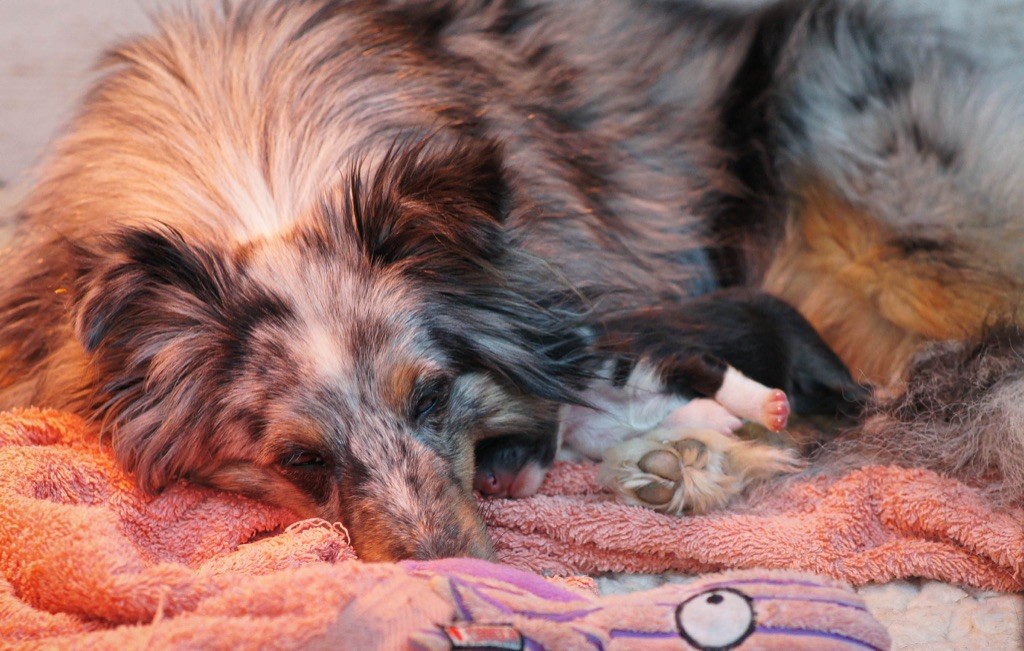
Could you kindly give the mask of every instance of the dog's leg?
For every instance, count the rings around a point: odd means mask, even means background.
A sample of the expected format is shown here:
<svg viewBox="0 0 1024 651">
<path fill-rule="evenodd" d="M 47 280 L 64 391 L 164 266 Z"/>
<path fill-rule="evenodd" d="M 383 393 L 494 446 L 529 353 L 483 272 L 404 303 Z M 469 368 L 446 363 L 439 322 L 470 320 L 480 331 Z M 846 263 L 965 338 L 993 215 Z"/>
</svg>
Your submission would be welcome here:
<svg viewBox="0 0 1024 651">
<path fill-rule="evenodd" d="M 599 476 L 602 484 L 619 494 L 629 503 L 651 508 L 657 511 L 674 515 L 699 514 L 723 507 L 755 481 L 800 470 L 804 464 L 795 450 L 751 441 L 743 441 L 732 435 L 709 429 L 680 429 L 669 427 L 659 427 L 643 436 L 626 442 L 607 451 Z"/>
<path fill-rule="evenodd" d="M 756 442 L 742 441 L 732 434 L 744 417 L 777 432 L 785 426 L 789 413 L 789 404 L 784 391 L 769 388 L 747 377 L 706 350 L 695 348 L 657 361 L 655 375 L 664 379 L 663 392 L 681 394 L 696 392 L 713 398 L 698 398 L 674 409 L 653 430 L 606 450 L 600 476 L 603 484 L 624 497 L 626 501 L 670 514 L 701 513 L 722 507 L 754 481 L 799 469 L 801 463 L 796 451 Z M 652 375 L 640 367 L 641 374 Z"/>
<path fill-rule="evenodd" d="M 780 431 L 785 427 L 790 411 L 789 402 L 784 390 L 767 387 L 751 379 L 715 355 L 702 348 L 693 349 L 657 361 L 656 366 L 665 383 L 665 390 L 684 395 L 693 393 L 712 398 L 735 416 L 760 424 L 772 431 Z"/>
<path fill-rule="evenodd" d="M 742 419 L 719 402 L 713 399 L 705 398 L 696 398 L 671 411 L 660 426 L 675 429 L 709 429 L 728 435 L 740 428 L 743 423 Z"/>
<path fill-rule="evenodd" d="M 724 375 L 721 386 L 713 398 L 730 412 L 745 419 L 758 423 L 772 431 L 781 431 L 786 425 L 790 411 L 790 406 L 786 394 L 782 390 L 769 388 L 745 376 L 735 368 L 729 367 Z"/>
</svg>

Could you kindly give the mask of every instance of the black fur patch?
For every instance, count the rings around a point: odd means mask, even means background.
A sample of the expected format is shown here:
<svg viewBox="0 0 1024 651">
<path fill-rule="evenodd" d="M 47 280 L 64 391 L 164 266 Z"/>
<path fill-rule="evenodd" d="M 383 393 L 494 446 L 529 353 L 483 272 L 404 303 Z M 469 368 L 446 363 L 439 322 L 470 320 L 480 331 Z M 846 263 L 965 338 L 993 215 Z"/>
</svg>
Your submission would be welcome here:
<svg viewBox="0 0 1024 651">
<path fill-rule="evenodd" d="M 284 324 L 294 318 L 294 313 L 284 300 L 266 288 L 244 281 L 244 274 L 213 252 L 187 242 L 181 234 L 171 229 L 137 229 L 123 232 L 100 250 L 87 253 L 81 257 L 83 283 L 78 293 L 83 294 L 95 283 L 93 298 L 79 305 L 79 321 L 84 344 L 90 352 L 101 348 L 122 348 L 137 343 L 147 330 L 159 325 L 169 329 L 214 324 L 224 353 L 221 360 L 224 370 L 229 373 L 240 366 L 245 357 L 248 338 L 259 324 L 268 321 Z"/>
<path fill-rule="evenodd" d="M 716 241 L 713 259 L 720 285 L 740 284 L 747 280 L 745 241 L 753 234 L 762 233 L 770 220 L 765 217 L 773 211 L 779 192 L 777 172 L 772 152 L 774 135 L 771 125 L 770 104 L 780 55 L 804 9 L 796 3 L 782 2 L 766 11 L 759 21 L 746 55 L 723 95 L 718 143 L 727 153 L 727 170 L 741 183 L 742 193 L 735 196 L 722 196 L 710 224 Z"/>
<path fill-rule="evenodd" d="M 765 293 L 746 290 L 723 290 L 680 305 L 669 305 L 618 316 L 607 323 L 613 335 L 601 341 L 599 346 L 606 352 L 633 360 L 644 359 L 656 366 L 668 391 L 687 397 L 713 397 L 721 386 L 727 367 L 731 366 L 764 385 L 785 390 L 799 414 L 856 414 L 867 397 L 866 389 L 855 383 L 844 365 L 800 314 L 787 304 Z"/>
<path fill-rule="evenodd" d="M 282 299 L 264 288 L 250 287 L 249 291 L 226 304 L 221 319 L 224 324 L 224 349 L 223 368 L 229 374 L 239 371 L 247 362 L 250 352 L 249 344 L 251 335 L 261 324 L 268 323 L 284 325 L 294 320 L 295 316 L 290 306 Z"/>
<path fill-rule="evenodd" d="M 890 242 L 903 253 L 909 255 L 920 253 L 930 253 L 949 252 L 952 248 L 949 242 L 945 242 L 926 237 L 907 235 L 893 238 Z"/>
<path fill-rule="evenodd" d="M 130 345 L 134 334 L 161 323 L 167 308 L 174 304 L 178 308 L 175 321 L 180 326 L 202 320 L 208 310 L 223 304 L 225 270 L 218 257 L 188 243 L 182 235 L 172 229 L 153 230 L 135 229 L 123 231 L 98 251 L 85 253 L 82 249 L 79 296 L 92 289 L 91 298 L 78 306 L 80 336 L 87 350 L 94 352 L 102 346 L 110 348 L 121 348 Z"/>
<path fill-rule="evenodd" d="M 358 168 L 350 174 L 348 211 L 365 255 L 374 264 L 386 265 L 405 262 L 415 267 L 418 273 L 427 272 L 440 276 L 456 275 L 484 264 L 502 251 L 504 236 L 500 227 L 507 200 L 501 169 L 500 149 L 495 143 L 463 141 L 451 147 L 435 147 L 429 138 L 415 143 L 396 143 L 385 156 L 370 184 L 364 187 Z"/>
</svg>

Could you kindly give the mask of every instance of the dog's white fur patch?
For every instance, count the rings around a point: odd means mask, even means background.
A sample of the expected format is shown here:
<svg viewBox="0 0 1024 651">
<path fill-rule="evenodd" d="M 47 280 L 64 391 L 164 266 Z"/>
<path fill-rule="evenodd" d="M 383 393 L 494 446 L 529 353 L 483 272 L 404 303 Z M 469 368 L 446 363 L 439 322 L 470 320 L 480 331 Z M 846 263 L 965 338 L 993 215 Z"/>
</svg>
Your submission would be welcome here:
<svg viewBox="0 0 1024 651">
<path fill-rule="evenodd" d="M 728 367 L 721 387 L 715 396 L 715 400 L 731 412 L 744 419 L 761 423 L 764 417 L 764 406 L 771 398 L 773 390 L 747 377 L 734 368 Z"/>
</svg>

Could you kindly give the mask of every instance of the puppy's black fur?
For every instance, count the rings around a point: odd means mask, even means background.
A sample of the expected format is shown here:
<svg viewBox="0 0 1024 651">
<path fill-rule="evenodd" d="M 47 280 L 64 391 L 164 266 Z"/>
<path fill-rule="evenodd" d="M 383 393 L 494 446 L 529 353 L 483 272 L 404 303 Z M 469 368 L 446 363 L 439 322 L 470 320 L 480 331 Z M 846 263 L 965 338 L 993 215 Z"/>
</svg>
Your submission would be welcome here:
<svg viewBox="0 0 1024 651">
<path fill-rule="evenodd" d="M 790 305 L 766 293 L 738 289 L 716 292 L 680 305 L 672 304 L 645 309 L 607 320 L 609 334 L 598 346 L 610 353 L 616 361 L 616 380 L 624 382 L 640 359 L 652 360 L 664 383 L 666 391 L 685 397 L 714 397 L 721 387 L 727 369 L 730 365 L 764 386 L 783 389 L 797 413 L 807 415 L 854 416 L 863 405 L 868 393 L 866 388 L 855 382 L 846 366 L 805 319 Z"/>
<path fill-rule="evenodd" d="M 863 408 L 871 392 L 854 380 L 846 366 L 795 308 L 769 294 L 753 290 L 736 289 L 719 291 L 681 304 L 665 304 L 608 318 L 596 346 L 604 365 L 612 370 L 607 377 L 596 381 L 623 388 L 639 363 L 650 363 L 657 372 L 664 392 L 684 398 L 715 397 L 721 388 L 729 366 L 763 385 L 784 390 L 797 414 L 853 418 Z M 556 451 L 551 441 L 518 437 L 484 440 L 477 448 L 477 487 L 487 493 L 502 493 L 521 470 L 531 464 L 542 468 L 551 465 Z"/>
</svg>

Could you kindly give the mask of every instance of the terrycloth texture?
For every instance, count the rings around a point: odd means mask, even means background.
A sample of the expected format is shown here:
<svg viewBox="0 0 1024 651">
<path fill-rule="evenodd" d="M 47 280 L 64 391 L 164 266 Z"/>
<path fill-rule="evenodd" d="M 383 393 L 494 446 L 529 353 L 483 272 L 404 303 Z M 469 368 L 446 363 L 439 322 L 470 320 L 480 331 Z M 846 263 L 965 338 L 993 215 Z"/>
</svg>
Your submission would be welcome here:
<svg viewBox="0 0 1024 651">
<path fill-rule="evenodd" d="M 924 577 L 981 588 L 1012 592 L 1024 590 L 1024 509 L 996 511 L 973 489 L 929 471 L 876 466 L 854 471 L 836 480 L 823 477 L 793 482 L 731 510 L 698 517 L 678 518 L 614 502 L 597 484 L 594 466 L 557 463 L 538 496 L 523 500 L 490 500 L 481 504 L 501 561 L 531 570 L 561 573 L 635 572 L 650 573 L 673 571 L 692 573 L 752 567 L 798 569 L 831 576 L 855 585 L 911 577 Z"/>
<path fill-rule="evenodd" d="M 444 643 L 435 624 L 462 621 L 514 623 L 517 634 L 559 647 L 597 635 L 608 647 L 635 645 L 637 630 L 651 634 L 645 641 L 680 647 L 672 629 L 680 603 L 711 587 L 707 581 L 626 596 L 599 597 L 543 583 L 553 593 L 522 595 L 538 578 L 493 565 L 363 564 L 355 560 L 343 528 L 314 520 L 291 525 L 293 514 L 234 495 L 181 484 L 156 497 L 142 495 L 78 418 L 61 413 L 30 411 L 0 415 L 0 640 L 28 647 L 43 645 L 82 648 L 195 646 L 221 648 L 270 647 L 291 648 L 329 639 L 334 647 L 356 648 L 361 640 L 381 641 L 401 649 L 413 636 L 423 649 Z M 757 506 L 763 514 L 731 513 L 682 520 L 612 503 L 595 485 L 593 467 L 560 465 L 545 486 L 546 495 L 520 502 L 484 501 L 501 557 L 522 567 L 573 572 L 630 567 L 639 570 L 701 570 L 754 565 L 811 569 L 860 582 L 910 574 L 943 575 L 949 580 L 1019 591 L 1024 516 L 990 513 L 972 490 L 929 474 L 872 468 L 830 485 L 823 481 L 799 484 Z M 754 601 L 757 631 L 742 648 L 794 648 L 798 640 L 810 640 L 807 648 L 823 648 L 820 632 L 842 649 L 845 636 L 885 648 L 886 638 L 855 596 L 804 577 L 772 578 L 760 573 L 714 579 L 749 582 L 732 586 Z M 549 602 L 559 589 L 587 601 L 572 617 Z M 792 600 L 822 598 L 826 613 Z M 778 580 L 810 582 L 815 585 L 776 586 Z M 496 587 L 476 580 L 515 584 Z"/>
<path fill-rule="evenodd" d="M 631 595 L 597 596 L 591 580 L 549 580 L 505 566 L 470 559 L 368 565 L 355 560 L 343 528 L 321 521 L 306 521 L 284 528 L 293 515 L 231 494 L 179 485 L 154 498 L 141 494 L 75 417 L 55 412 L 24 411 L 0 416 L 0 646 L 20 648 L 268 648 L 449 649 L 458 639 L 507 640 L 515 648 L 694 648 L 739 644 L 746 649 L 888 649 L 889 637 L 852 590 L 815 577 L 791 572 L 735 572 Z M 282 528 L 276 536 L 259 536 Z"/>
</svg>

